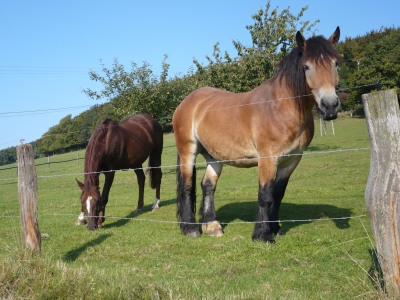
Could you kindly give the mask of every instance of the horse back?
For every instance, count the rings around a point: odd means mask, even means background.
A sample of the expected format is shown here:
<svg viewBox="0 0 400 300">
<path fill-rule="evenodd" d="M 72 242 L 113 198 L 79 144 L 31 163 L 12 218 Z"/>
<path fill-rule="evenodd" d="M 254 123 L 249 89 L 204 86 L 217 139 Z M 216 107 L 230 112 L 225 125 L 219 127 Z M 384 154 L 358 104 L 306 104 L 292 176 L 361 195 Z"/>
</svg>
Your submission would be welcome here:
<svg viewBox="0 0 400 300">
<path fill-rule="evenodd" d="M 114 164 L 118 167 L 124 168 L 128 167 L 133 168 L 140 167 L 150 154 L 151 152 L 155 151 L 161 153 L 163 145 L 163 133 L 161 125 L 152 116 L 145 114 L 136 114 L 128 117 L 116 125 L 113 123 L 109 123 L 109 129 L 106 138 L 106 150 L 108 158 L 113 157 Z"/>
</svg>

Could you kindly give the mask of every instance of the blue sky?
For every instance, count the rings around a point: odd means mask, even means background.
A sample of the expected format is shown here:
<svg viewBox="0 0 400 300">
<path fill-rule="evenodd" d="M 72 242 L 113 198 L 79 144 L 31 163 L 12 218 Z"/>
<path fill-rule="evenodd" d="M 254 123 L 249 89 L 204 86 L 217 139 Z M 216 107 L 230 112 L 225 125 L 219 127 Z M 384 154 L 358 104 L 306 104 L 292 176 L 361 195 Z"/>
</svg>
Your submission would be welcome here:
<svg viewBox="0 0 400 300">
<path fill-rule="evenodd" d="M 130 71 L 131 60 L 140 65 L 145 61 L 151 64 L 154 72 L 159 73 L 164 54 L 169 55 L 170 75 L 186 73 L 193 64 L 193 58 L 205 63 L 205 56 L 212 54 L 214 43 L 219 42 L 221 51 L 227 50 L 233 57 L 235 53 L 231 40 L 237 40 L 250 45 L 250 35 L 244 26 L 253 24 L 251 16 L 266 5 L 266 0 L 242 1 L 238 0 L 190 1 L 75 1 L 12 1 L 0 0 L 0 35 L 1 39 L 0 58 L 0 149 L 18 145 L 23 137 L 26 142 L 34 141 L 68 114 L 75 116 L 99 102 L 92 100 L 82 93 L 82 89 L 89 88 L 100 90 L 102 86 L 89 80 L 89 70 L 102 71 L 98 60 L 102 59 L 107 67 L 111 67 L 114 57 Z M 341 29 L 341 38 L 361 36 L 372 30 L 378 30 L 382 27 L 400 26 L 400 0 L 367 1 L 337 0 L 333 1 L 309 0 L 282 1 L 272 0 L 271 7 L 281 10 L 290 6 L 290 11 L 296 15 L 303 6 L 310 6 L 301 20 L 320 21 L 317 25 L 318 33 L 329 37 L 338 25 Z"/>
</svg>

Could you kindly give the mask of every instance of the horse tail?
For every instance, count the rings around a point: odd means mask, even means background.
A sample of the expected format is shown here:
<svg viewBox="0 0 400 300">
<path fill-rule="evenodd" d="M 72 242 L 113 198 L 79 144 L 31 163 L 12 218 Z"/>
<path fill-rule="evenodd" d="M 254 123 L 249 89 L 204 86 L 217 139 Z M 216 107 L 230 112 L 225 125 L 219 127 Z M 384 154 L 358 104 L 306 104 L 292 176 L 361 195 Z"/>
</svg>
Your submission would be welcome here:
<svg viewBox="0 0 400 300">
<path fill-rule="evenodd" d="M 176 171 L 177 185 L 177 216 L 178 220 L 182 220 L 182 217 L 185 213 L 184 209 L 185 195 L 185 183 L 182 176 L 180 168 L 180 157 L 178 153 L 177 158 L 177 167 Z M 191 211 L 192 211 L 194 215 L 196 211 L 196 168 L 194 165 L 192 174 L 191 183 L 190 197 L 191 201 Z M 181 229 L 183 227 L 187 226 L 185 224 L 181 224 Z"/>
</svg>

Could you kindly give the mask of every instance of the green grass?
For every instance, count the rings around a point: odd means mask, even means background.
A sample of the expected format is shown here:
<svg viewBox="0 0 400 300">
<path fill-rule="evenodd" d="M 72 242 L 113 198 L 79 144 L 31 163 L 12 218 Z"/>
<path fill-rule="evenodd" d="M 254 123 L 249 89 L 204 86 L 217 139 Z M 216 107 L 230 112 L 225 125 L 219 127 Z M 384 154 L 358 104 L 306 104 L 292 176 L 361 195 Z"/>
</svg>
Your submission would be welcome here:
<svg viewBox="0 0 400 300">
<path fill-rule="evenodd" d="M 280 220 L 299 220 L 318 219 L 318 221 L 282 222 L 285 233 L 274 245 L 251 241 L 257 205 L 257 168 L 241 169 L 225 166 L 218 184 L 215 203 L 219 220 L 224 223 L 224 236 L 220 238 L 205 236 L 193 240 L 181 234 L 176 223 L 175 167 L 163 168 L 161 207 L 158 211 L 150 212 L 155 193 L 146 186 L 144 212 L 139 215 L 132 213 L 136 207 L 138 190 L 134 172 L 117 172 L 105 215 L 119 217 L 107 219 L 102 229 L 92 232 L 74 224 L 80 209 L 79 197 L 80 191 L 74 179 L 83 180 L 83 161 L 60 163 L 55 162 L 77 158 L 77 152 L 52 157 L 50 167 L 46 166 L 47 158 L 36 160 L 37 166 L 39 203 L 38 211 L 40 232 L 49 234 L 49 238 L 42 240 L 41 256 L 30 255 L 22 246 L 20 227 L 17 182 L 15 169 L 0 171 L 0 180 L 1 197 L 0 208 L 0 298 L 49 299 L 91 299 L 98 296 L 104 299 L 344 299 L 369 299 L 381 296 L 380 290 L 375 283 L 374 247 L 368 217 L 339 220 L 325 219 L 366 215 L 364 193 L 369 170 L 369 150 L 323 153 L 319 152 L 343 149 L 368 148 L 369 143 L 365 119 L 341 118 L 335 121 L 335 137 L 331 133 L 331 127 L 327 122 L 329 135 L 321 138 L 317 121 L 314 139 L 291 179 L 281 207 Z M 173 135 L 165 135 L 163 166 L 172 166 L 177 163 Z M 205 165 L 199 164 L 197 181 L 201 180 Z M 84 151 L 79 151 L 79 156 L 84 157 Z"/>
</svg>

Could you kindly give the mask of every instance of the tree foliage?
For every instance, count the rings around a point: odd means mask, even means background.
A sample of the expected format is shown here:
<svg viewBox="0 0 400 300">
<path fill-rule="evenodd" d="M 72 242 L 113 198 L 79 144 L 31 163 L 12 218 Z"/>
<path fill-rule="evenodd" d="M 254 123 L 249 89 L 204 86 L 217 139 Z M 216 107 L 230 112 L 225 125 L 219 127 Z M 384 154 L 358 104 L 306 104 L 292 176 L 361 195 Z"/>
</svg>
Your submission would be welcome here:
<svg viewBox="0 0 400 300">
<path fill-rule="evenodd" d="M 187 83 L 191 82 L 190 78 L 192 74 L 181 77 L 175 76 L 168 79 L 169 65 L 166 61 L 168 57 L 166 54 L 162 63 L 162 71 L 160 75 L 156 76 L 151 69 L 149 64 L 145 62 L 140 67 L 134 62 L 131 63 L 131 71 L 125 71 L 124 66 L 115 59 L 112 68 L 108 69 L 103 65 L 103 75 L 93 72 L 88 73 L 91 79 L 102 83 L 104 88 L 100 91 L 94 91 L 90 89 L 83 90 L 89 97 L 95 100 L 105 98 L 109 99 L 117 122 L 122 119 L 131 114 L 144 113 L 148 113 L 160 121 L 164 128 L 170 123 L 172 114 L 174 109 L 189 91 L 192 87 Z"/>
<path fill-rule="evenodd" d="M 343 56 L 343 63 L 339 71 L 341 82 L 340 88 L 348 91 L 348 98 L 343 104 L 343 109 L 350 110 L 354 110 L 362 106 L 362 102 L 361 95 L 378 89 L 376 84 L 379 80 L 382 89 L 396 88 L 400 88 L 400 49 L 398 46 L 400 43 L 400 27 L 398 28 L 382 28 L 378 31 L 374 30 L 361 37 L 351 38 L 346 38 L 345 41 L 338 45 L 338 49 Z"/>
<path fill-rule="evenodd" d="M 265 9 L 261 9 L 255 14 L 252 17 L 254 24 L 245 26 L 249 31 L 252 42 L 252 46 L 246 46 L 239 41 L 232 41 L 238 55 L 233 59 L 226 51 L 222 57 L 218 42 L 214 45 L 213 58 L 206 56 L 209 65 L 203 67 L 197 60 L 193 60 L 198 70 L 197 74 L 203 85 L 216 87 L 234 92 L 245 92 L 255 88 L 268 78 L 273 77 L 275 65 L 296 46 L 295 41 L 295 34 L 299 30 L 305 33 L 311 32 L 319 21 L 319 19 L 312 23 L 309 21 L 302 21 L 301 19 L 308 6 L 302 8 L 296 16 L 292 14 L 289 7 L 283 10 L 279 13 L 277 8 L 271 10 L 271 5 L 268 0 Z"/>
</svg>

